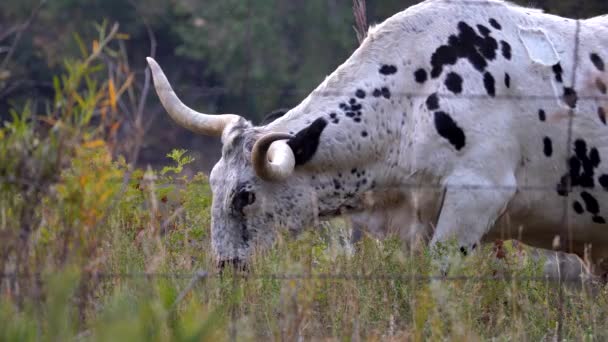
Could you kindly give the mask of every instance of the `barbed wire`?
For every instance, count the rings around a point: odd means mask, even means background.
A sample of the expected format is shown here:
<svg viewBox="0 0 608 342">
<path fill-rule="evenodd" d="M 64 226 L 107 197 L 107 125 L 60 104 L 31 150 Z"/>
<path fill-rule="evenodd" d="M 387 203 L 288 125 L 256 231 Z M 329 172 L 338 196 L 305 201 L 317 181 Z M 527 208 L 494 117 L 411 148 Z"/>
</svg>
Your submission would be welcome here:
<svg viewBox="0 0 608 342">
<path fill-rule="evenodd" d="M 555 100 L 560 97 L 554 93 L 548 94 L 528 94 L 524 95 L 514 94 L 497 94 L 493 96 L 482 93 L 474 94 L 476 93 L 457 94 L 450 92 L 430 92 L 408 91 L 391 91 L 391 95 L 397 95 L 403 98 L 421 98 L 425 99 L 432 95 L 436 95 L 442 98 L 450 99 L 475 100 L 489 100 L 494 101 L 498 100 L 521 101 Z M 292 88 L 290 89 L 275 89 L 263 86 L 250 88 L 249 93 L 260 93 L 279 92 L 282 94 L 297 94 L 306 95 L 313 94 L 324 97 L 337 97 L 341 96 L 348 97 L 355 97 L 354 91 L 325 90 L 305 89 Z M 181 86 L 177 85 L 171 89 L 179 93 L 190 90 L 196 90 L 196 95 L 200 97 L 224 95 L 230 93 L 233 89 L 225 87 Z M 583 93 L 577 93 L 577 100 L 588 100 L 601 101 L 608 100 L 608 95 L 604 94 L 593 94 L 587 95 Z M 159 89 L 164 89 L 160 86 Z"/>
<path fill-rule="evenodd" d="M 209 279 L 235 278 L 245 280 L 315 280 L 322 281 L 331 280 L 354 281 L 367 281 L 384 280 L 429 282 L 434 281 L 457 282 L 464 282 L 468 281 L 477 282 L 540 282 L 561 283 L 565 282 L 602 281 L 588 276 L 564 277 L 552 275 L 534 276 L 525 276 L 504 274 L 483 276 L 457 275 L 435 275 L 387 273 L 371 274 L 326 273 L 312 274 L 284 273 L 269 273 L 233 272 L 228 270 L 224 272 L 214 272 L 200 271 L 192 273 L 161 273 L 129 272 L 121 273 L 89 272 L 83 273 L 90 279 L 163 279 L 190 280 L 194 278 Z M 45 278 L 44 274 L 29 274 L 5 273 L 0 275 L 0 279 L 34 278 L 38 279 Z"/>
<path fill-rule="evenodd" d="M 367 191 L 381 191 L 401 189 L 402 190 L 443 190 L 447 187 L 457 190 L 468 190 L 491 191 L 499 190 L 500 191 L 523 191 L 546 192 L 550 192 L 555 193 L 558 189 L 558 183 L 547 185 L 498 185 L 476 184 L 455 184 L 425 183 L 401 182 L 397 185 L 392 186 L 374 187 Z M 0 177 L 0 182 L 13 185 L 29 185 L 31 180 L 27 179 L 21 179 L 17 177 Z M 122 184 L 122 181 L 116 180 L 116 184 Z M 108 184 L 112 184 L 112 181 L 104 181 Z M 565 192 L 566 188 L 563 189 Z"/>
</svg>

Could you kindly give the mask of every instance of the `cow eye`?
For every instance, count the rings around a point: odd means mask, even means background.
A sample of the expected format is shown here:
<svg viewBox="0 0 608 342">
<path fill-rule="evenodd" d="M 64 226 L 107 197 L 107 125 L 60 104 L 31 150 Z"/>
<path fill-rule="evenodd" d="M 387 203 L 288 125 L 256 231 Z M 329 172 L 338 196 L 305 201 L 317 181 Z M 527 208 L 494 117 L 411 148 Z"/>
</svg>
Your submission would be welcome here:
<svg viewBox="0 0 608 342">
<path fill-rule="evenodd" d="M 255 201 L 255 195 L 253 192 L 247 191 L 240 191 L 235 197 L 233 201 L 233 205 L 236 210 L 240 212 L 244 207 L 253 204 Z"/>
</svg>

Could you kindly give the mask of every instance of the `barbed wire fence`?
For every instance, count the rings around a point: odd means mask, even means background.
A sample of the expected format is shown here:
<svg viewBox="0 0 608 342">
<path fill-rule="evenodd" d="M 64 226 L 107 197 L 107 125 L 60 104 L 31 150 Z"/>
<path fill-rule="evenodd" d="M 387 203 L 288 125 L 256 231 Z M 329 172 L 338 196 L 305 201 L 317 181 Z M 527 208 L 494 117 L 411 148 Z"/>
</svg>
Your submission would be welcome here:
<svg viewBox="0 0 608 342">
<path fill-rule="evenodd" d="M 232 287 L 233 294 L 239 291 L 240 279 L 307 280 L 338 280 L 359 282 L 364 281 L 408 281 L 422 283 L 433 281 L 446 282 L 546 282 L 557 283 L 559 290 L 559 320 L 557 330 L 557 341 L 562 339 L 562 326 L 564 298 L 563 284 L 569 282 L 581 283 L 581 278 L 565 278 L 559 275 L 531 276 L 520 276 L 507 274 L 491 276 L 441 276 L 410 274 L 346 274 L 342 273 L 304 274 L 273 274 L 239 273 L 234 269 Z M 159 278 L 183 280 L 190 280 L 177 297 L 171 308 L 175 309 L 179 304 L 197 284 L 212 278 L 222 277 L 222 273 L 214 270 L 202 269 L 194 273 L 156 273 L 134 272 L 115 273 L 93 272 L 87 275 L 88 281 L 99 281 L 117 279 L 155 279 Z M 458 185 L 454 188 L 465 190 L 490 191 L 502 190 L 533 191 L 555 194 L 557 184 L 526 184 L 515 186 L 490 186 L 479 184 Z M 137 160 L 144 131 L 142 123 L 146 96 L 151 82 L 147 69 L 146 78 L 142 87 L 144 95 L 141 102 L 133 109 L 139 142 L 134 146 L 129 170 L 132 171 Z M 581 23 L 581 12 L 572 14 L 576 19 L 572 38 L 573 48 L 573 63 L 570 81 L 572 88 L 576 89 L 580 65 Z M 355 17 L 355 30 L 358 41 L 362 42 L 367 33 L 367 20 L 364 0 L 353 0 L 353 9 Z M 566 195 L 563 199 L 562 220 L 567 223 L 569 251 L 572 251 L 573 231 L 571 215 L 571 180 L 567 176 L 565 185 Z M 555 100 L 555 95 L 497 95 L 491 99 L 497 101 L 524 101 Z M 568 112 L 566 132 L 567 136 L 567 145 L 563 147 L 567 159 L 565 163 L 572 157 L 573 123 L 576 113 L 572 107 Z M 230 311 L 231 316 L 230 333 L 231 341 L 239 338 L 237 305 L 233 305 Z M 453 3 L 460 6 L 464 3 L 469 6 L 496 6 L 500 3 L 472 0 L 443 0 L 447 3 Z M 443 186 L 436 184 L 416 184 L 403 184 L 403 191 L 424 189 L 433 190 L 442 190 Z M 465 99 L 473 101 L 489 99 L 487 94 L 471 95 L 439 94 L 443 98 Z M 39 274 L 8 273 L 0 274 L 2 280 L 11 280 L 19 278 L 40 278 Z M 427 98 L 431 93 L 408 92 L 404 93 L 393 92 L 394 95 L 412 98 Z M 200 89 L 201 94 L 217 95 L 227 91 L 222 88 Z M 162 226 L 166 225 L 182 213 L 184 207 L 178 207 Z M 606 100 L 603 96 L 581 95 L 577 100 Z M 28 183 L 31 179 L 3 179 L 2 182 Z M 152 33 L 150 37 L 153 56 L 156 46 L 156 41 Z M 130 172 L 122 182 L 122 194 L 129 180 Z M 249 6 L 249 21 L 255 15 Z M 242 79 L 245 87 L 248 82 L 248 74 Z M 513 115 L 530 115 L 525 113 L 513 113 Z"/>
</svg>

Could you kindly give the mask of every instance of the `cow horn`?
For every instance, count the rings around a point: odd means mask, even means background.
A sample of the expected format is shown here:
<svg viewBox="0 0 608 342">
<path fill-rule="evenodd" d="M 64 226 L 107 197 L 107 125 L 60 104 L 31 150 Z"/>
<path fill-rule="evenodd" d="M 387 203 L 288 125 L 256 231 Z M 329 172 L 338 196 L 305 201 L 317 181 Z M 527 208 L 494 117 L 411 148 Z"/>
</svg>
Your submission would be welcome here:
<svg viewBox="0 0 608 342">
<path fill-rule="evenodd" d="M 295 165 L 295 157 L 291 148 L 284 140 L 293 138 L 293 135 L 282 133 L 268 133 L 257 140 L 253 147 L 251 158 L 254 170 L 257 176 L 266 181 L 277 181 L 285 179 L 293 172 Z"/>
<path fill-rule="evenodd" d="M 212 115 L 197 112 L 187 106 L 177 97 L 164 73 L 156 61 L 152 58 L 148 56 L 147 61 L 151 69 L 156 91 L 164 108 L 169 114 L 179 125 L 196 133 L 211 136 L 221 136 L 224 129 L 227 125 L 240 119 L 240 116 L 232 114 Z"/>
</svg>

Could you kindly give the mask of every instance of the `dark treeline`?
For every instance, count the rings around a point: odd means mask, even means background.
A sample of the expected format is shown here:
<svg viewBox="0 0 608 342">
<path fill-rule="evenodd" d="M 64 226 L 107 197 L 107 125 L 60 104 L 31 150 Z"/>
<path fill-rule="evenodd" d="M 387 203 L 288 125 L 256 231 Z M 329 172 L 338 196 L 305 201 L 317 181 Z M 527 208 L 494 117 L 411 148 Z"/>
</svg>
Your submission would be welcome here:
<svg viewBox="0 0 608 342">
<path fill-rule="evenodd" d="M 42 109 L 43 100 L 53 98 L 52 76 L 60 69 L 66 56 L 78 55 L 78 45 L 74 36 L 77 32 L 86 43 L 95 39 L 95 24 L 104 21 L 120 24 L 132 69 L 138 70 L 137 79 L 143 79 L 145 57 L 151 54 L 151 37 L 156 43 L 155 56 L 164 68 L 183 101 L 202 111 L 238 113 L 258 122 L 266 114 L 278 108 L 288 108 L 295 105 L 351 54 L 358 44 L 353 27 L 352 2 L 348 0 L 264 0 L 260 1 L 226 0 L 61 0 L 45 1 L 35 0 L 5 0 L 0 3 L 0 117 L 5 119 L 11 106 L 20 106 L 24 99 L 35 99 Z M 155 95 L 151 94 L 146 118 L 151 121 L 141 159 L 142 163 L 158 163 L 165 160 L 165 154 L 173 147 L 187 148 L 198 155 L 198 167 L 209 168 L 219 155 L 218 141 L 192 135 L 177 127 L 163 114 Z M 554 14 L 583 18 L 608 13 L 608 0 L 519 0 L 520 4 L 533 6 Z M 418 2 L 414 0 L 367 0 L 368 22 L 376 23 Z"/>
</svg>

